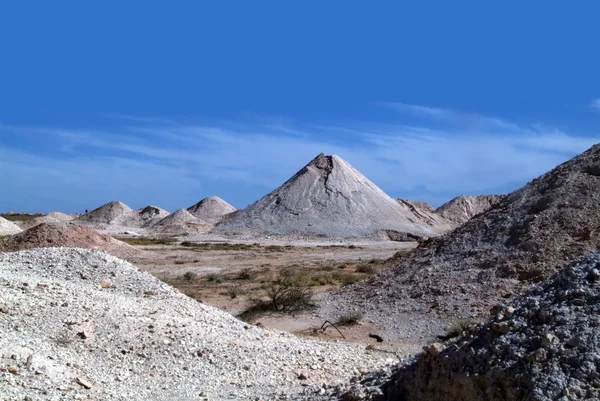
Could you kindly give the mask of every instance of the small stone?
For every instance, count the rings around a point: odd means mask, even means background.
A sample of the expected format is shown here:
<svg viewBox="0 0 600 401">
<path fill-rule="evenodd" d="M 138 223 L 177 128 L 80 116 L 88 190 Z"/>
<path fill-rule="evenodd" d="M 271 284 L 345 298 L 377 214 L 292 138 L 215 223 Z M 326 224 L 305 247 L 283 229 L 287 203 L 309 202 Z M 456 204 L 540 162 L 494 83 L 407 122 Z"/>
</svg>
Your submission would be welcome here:
<svg viewBox="0 0 600 401">
<path fill-rule="evenodd" d="M 7 368 L 8 372 L 12 374 L 17 375 L 19 374 L 19 370 L 17 366 L 12 365 Z"/>
<path fill-rule="evenodd" d="M 554 335 L 549 333 L 541 337 L 541 345 L 545 347 L 546 347 L 550 346 L 559 342 L 559 339 Z"/>
<path fill-rule="evenodd" d="M 510 331 L 510 325 L 506 322 L 496 322 L 491 325 L 493 331 L 501 333 L 508 333 L 506 332 Z"/>
<path fill-rule="evenodd" d="M 315 365 L 311 365 L 310 368 L 312 370 L 316 370 L 318 369 L 318 365 L 314 364 Z"/>
<path fill-rule="evenodd" d="M 3 313 L 8 314 L 9 310 L 7 306 L 2 304 L 0 304 L 0 313 Z"/>
<path fill-rule="evenodd" d="M 440 343 L 433 343 L 433 344 L 423 347 L 424 351 L 433 356 L 437 356 L 444 348 L 444 345 Z"/>
<path fill-rule="evenodd" d="M 299 379 L 297 380 L 307 380 L 308 378 L 305 374 L 301 373 L 302 374 L 299 374 L 297 378 Z"/>
<path fill-rule="evenodd" d="M 91 383 L 85 379 L 79 377 L 77 378 L 76 379 L 76 383 L 80 385 L 86 389 L 90 389 L 93 387 Z"/>
<path fill-rule="evenodd" d="M 112 288 L 113 287 L 113 283 L 107 280 L 102 280 L 99 285 L 100 289 Z"/>
</svg>

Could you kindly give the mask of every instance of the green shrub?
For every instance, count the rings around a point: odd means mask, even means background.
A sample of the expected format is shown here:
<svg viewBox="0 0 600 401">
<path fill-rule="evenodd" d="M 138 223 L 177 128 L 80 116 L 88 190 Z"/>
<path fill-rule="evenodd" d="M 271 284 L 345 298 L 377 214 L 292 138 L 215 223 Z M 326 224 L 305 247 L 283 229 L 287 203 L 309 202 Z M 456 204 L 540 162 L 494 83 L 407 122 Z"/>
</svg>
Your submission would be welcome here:
<svg viewBox="0 0 600 401">
<path fill-rule="evenodd" d="M 184 274 L 183 274 L 182 278 L 185 280 L 190 281 L 194 280 L 197 278 L 197 274 L 191 271 L 189 271 Z"/>
</svg>

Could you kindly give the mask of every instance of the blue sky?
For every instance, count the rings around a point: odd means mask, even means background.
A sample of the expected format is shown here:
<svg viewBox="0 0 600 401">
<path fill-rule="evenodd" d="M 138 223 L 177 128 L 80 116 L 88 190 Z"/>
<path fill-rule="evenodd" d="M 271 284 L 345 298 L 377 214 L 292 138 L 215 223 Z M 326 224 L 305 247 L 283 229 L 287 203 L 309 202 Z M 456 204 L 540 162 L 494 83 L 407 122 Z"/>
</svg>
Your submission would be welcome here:
<svg viewBox="0 0 600 401">
<path fill-rule="evenodd" d="M 428 2 L 400 5 L 395 2 L 212 2 L 59 2 L 3 2 L 0 9 L 0 210 L 79 212 L 118 198 L 136 209 L 151 203 L 171 210 L 189 206 L 207 195 L 218 195 L 241 208 L 275 188 L 320 152 L 335 153 L 350 162 L 391 196 L 425 200 L 437 206 L 457 194 L 506 193 L 600 141 L 600 58 L 598 51 L 600 5 L 594 2 Z"/>
</svg>

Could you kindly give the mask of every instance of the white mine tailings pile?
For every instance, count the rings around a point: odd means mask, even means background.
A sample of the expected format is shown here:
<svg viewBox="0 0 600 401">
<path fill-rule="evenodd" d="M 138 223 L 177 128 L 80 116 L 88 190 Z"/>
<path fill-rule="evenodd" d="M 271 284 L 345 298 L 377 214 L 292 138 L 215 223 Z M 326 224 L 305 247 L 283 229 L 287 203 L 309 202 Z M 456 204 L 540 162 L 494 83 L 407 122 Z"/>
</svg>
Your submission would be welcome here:
<svg viewBox="0 0 600 401">
<path fill-rule="evenodd" d="M 346 381 L 361 369 L 373 369 L 392 362 L 391 355 L 368 351 L 363 345 L 302 339 L 286 333 L 266 330 L 244 323 L 226 313 L 191 299 L 128 263 L 100 252 L 73 248 L 46 248 L 0 255 L 0 398 L 8 400 L 96 399 L 110 400 L 280 399 L 282 393 L 293 399 L 306 399 L 298 395 L 306 391 L 304 385 L 319 386 Z"/>
<path fill-rule="evenodd" d="M 119 201 L 113 201 L 103 205 L 98 208 L 75 219 L 76 222 L 87 224 L 113 224 L 118 218 L 127 213 L 134 212 L 131 208 L 125 204 Z"/>
<path fill-rule="evenodd" d="M 5 235 L 12 235 L 20 233 L 22 230 L 19 226 L 8 220 L 2 217 L 0 217 L 0 235 L 4 236 Z"/>
<path fill-rule="evenodd" d="M 381 238 L 388 235 L 401 240 L 414 240 L 435 235 L 435 230 L 428 226 L 417 221 L 412 221 L 399 204 L 346 162 L 337 156 L 326 156 L 321 154 L 284 184 L 249 207 L 237 211 L 228 216 L 211 231 L 216 234 L 244 236 L 265 235 L 263 236 L 278 235 L 305 238 L 340 238 L 363 237 Z"/>
<path fill-rule="evenodd" d="M 205 222 L 195 217 L 185 209 L 179 209 L 153 225 L 151 231 L 156 234 L 178 234 L 187 233 L 191 234 L 196 233 L 200 233 L 208 231 L 212 226 Z"/>
<path fill-rule="evenodd" d="M 192 215 L 212 225 L 216 224 L 222 220 L 227 215 L 237 211 L 234 207 L 219 197 L 212 196 L 203 199 L 199 202 L 187 209 Z"/>
</svg>

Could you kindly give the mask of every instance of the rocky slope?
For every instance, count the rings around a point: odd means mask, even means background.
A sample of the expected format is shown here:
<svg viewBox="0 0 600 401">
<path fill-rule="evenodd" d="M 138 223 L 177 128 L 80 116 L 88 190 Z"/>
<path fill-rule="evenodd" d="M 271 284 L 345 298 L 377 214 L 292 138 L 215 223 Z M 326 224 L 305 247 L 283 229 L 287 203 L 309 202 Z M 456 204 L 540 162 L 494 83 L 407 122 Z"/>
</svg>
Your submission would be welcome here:
<svg viewBox="0 0 600 401">
<path fill-rule="evenodd" d="M 364 311 L 367 318 L 387 328 L 391 337 L 431 339 L 429 330 L 437 325 L 442 327 L 458 317 L 483 317 L 491 305 L 504 297 L 511 297 L 532 283 L 542 280 L 557 271 L 565 262 L 586 252 L 600 249 L 600 145 L 596 145 L 587 151 L 534 180 L 522 188 L 506 196 L 489 210 L 442 237 L 431 239 L 422 244 L 406 258 L 394 261 L 392 267 L 379 274 L 330 296 L 323 302 L 322 315 L 329 318 L 356 310 Z M 414 322 L 407 329 L 406 318 Z"/>
<path fill-rule="evenodd" d="M 481 195 L 475 196 L 465 195 L 461 195 L 444 204 L 435 210 L 435 214 L 451 222 L 456 226 L 463 224 L 475 216 L 488 210 L 495 204 L 501 200 L 503 196 L 499 195 Z"/>
<path fill-rule="evenodd" d="M 361 369 L 375 368 L 392 361 L 389 354 L 373 353 L 356 344 L 305 340 L 286 333 L 266 330 L 243 323 L 226 313 L 193 300 L 126 262 L 100 252 L 73 248 L 48 248 L 0 254 L 0 389 L 0 398 L 10 400 L 45 399 L 150 400 L 301 399 L 305 388 L 347 380 Z"/>
<path fill-rule="evenodd" d="M 477 400 L 485 401 L 520 400 L 544 401 L 557 400 L 600 399 L 600 374 L 598 370 L 600 359 L 600 254 L 596 253 L 571 264 L 549 279 L 533 287 L 510 303 L 497 306 L 493 317 L 475 331 L 466 333 L 450 343 L 436 343 L 426 347 L 424 352 L 401 366 L 375 391 L 368 379 L 354 385 L 347 393 L 358 399 L 385 400 L 454 400 L 458 401 Z M 381 378 L 374 375 L 378 382 Z"/>
<path fill-rule="evenodd" d="M 192 214 L 192 215 L 210 224 L 214 225 L 221 221 L 225 216 L 237 210 L 234 207 L 219 197 L 212 196 L 203 199 L 186 210 Z"/>
<path fill-rule="evenodd" d="M 282 235 L 301 237 L 330 237 L 337 238 L 360 237 L 381 237 L 390 233 L 397 239 L 415 239 L 436 235 L 435 231 L 406 213 L 399 204 L 346 162 L 337 156 L 326 156 L 321 154 L 281 186 L 252 205 L 229 215 L 211 231 L 216 234 L 249 236 L 262 235 Z"/>
</svg>

